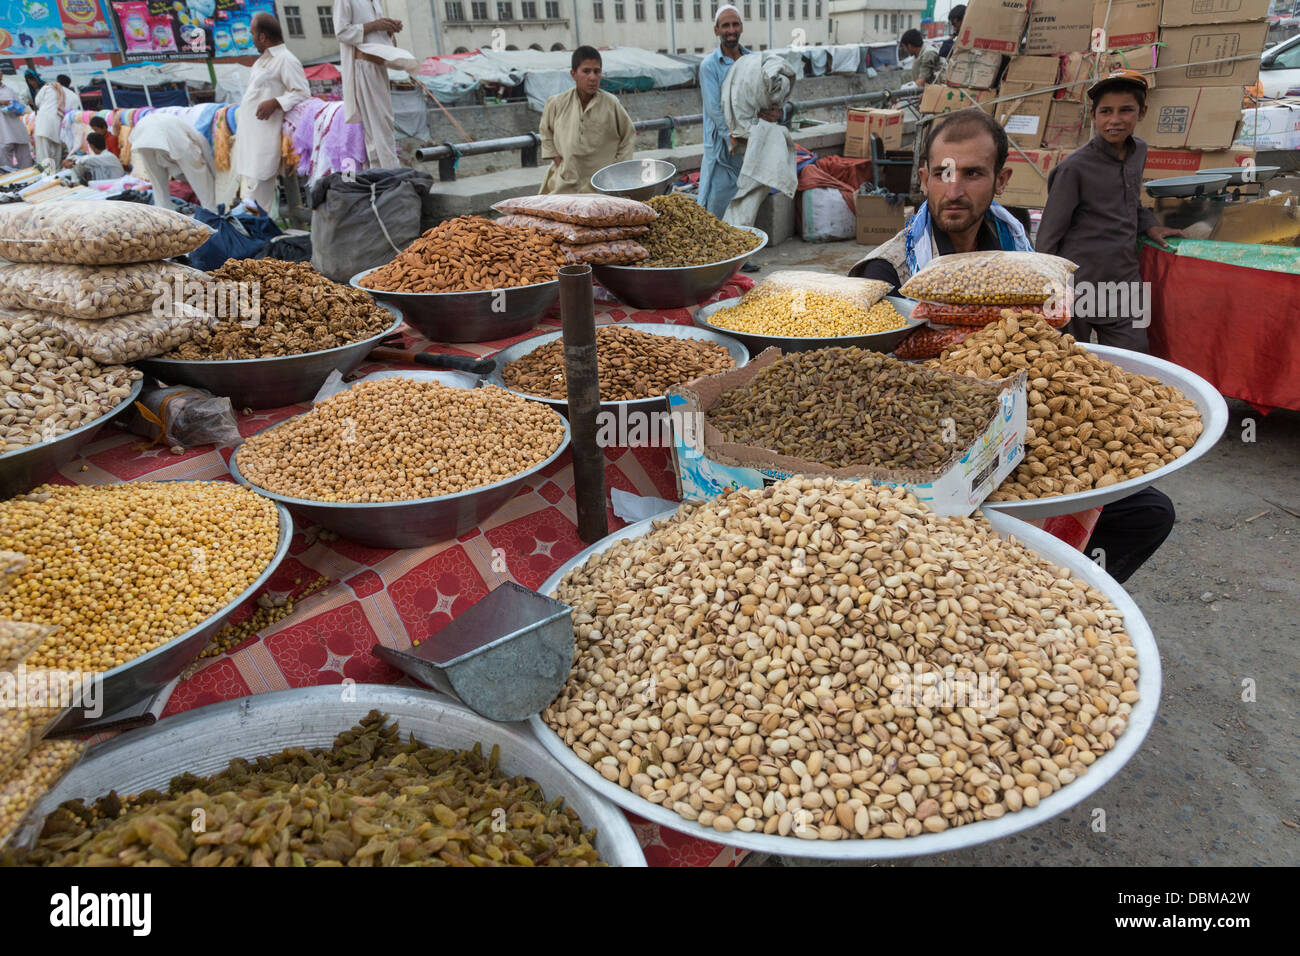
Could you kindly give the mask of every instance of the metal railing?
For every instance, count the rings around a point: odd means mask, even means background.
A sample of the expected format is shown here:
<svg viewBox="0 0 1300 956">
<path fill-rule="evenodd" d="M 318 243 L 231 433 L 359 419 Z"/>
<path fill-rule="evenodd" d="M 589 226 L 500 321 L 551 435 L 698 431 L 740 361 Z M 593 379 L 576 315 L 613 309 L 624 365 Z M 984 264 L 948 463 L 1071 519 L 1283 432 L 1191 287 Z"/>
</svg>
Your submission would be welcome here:
<svg viewBox="0 0 1300 956">
<path fill-rule="evenodd" d="M 438 161 L 440 182 L 456 180 L 456 164 L 460 157 L 520 150 L 522 168 L 539 166 L 540 135 L 534 132 L 513 136 L 462 143 L 446 143 L 420 148 L 415 151 L 415 159 L 422 161 Z M 920 99 L 921 89 L 864 92 L 789 103 L 789 119 L 811 110 L 876 103 L 909 102 Z M 636 132 L 658 131 L 658 149 L 672 148 L 672 134 L 675 129 L 702 123 L 703 113 L 634 121 Z"/>
</svg>

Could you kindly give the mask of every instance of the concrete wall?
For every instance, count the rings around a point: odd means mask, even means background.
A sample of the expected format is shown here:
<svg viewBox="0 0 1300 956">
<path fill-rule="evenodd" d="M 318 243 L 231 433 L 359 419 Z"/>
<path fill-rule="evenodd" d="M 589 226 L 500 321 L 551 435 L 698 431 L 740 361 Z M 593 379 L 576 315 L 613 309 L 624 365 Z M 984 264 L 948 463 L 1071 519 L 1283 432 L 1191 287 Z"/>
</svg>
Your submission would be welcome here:
<svg viewBox="0 0 1300 956">
<path fill-rule="evenodd" d="M 518 135 L 536 130 L 541 116 L 524 103 L 487 106 L 449 107 L 448 112 L 471 138 L 477 140 Z M 801 101 L 898 88 L 904 78 L 901 70 L 888 68 L 874 77 L 861 74 L 801 78 L 795 88 L 795 98 Z M 702 112 L 698 88 L 676 90 L 660 90 L 621 95 L 620 99 L 635 121 L 673 115 L 687 115 Z M 520 160 L 517 151 L 462 158 L 458 167 L 458 178 L 518 168 Z M 432 108 L 429 113 L 431 143 L 462 142 L 465 138 L 442 111 Z M 800 117 L 827 122 L 844 122 L 844 108 L 826 108 L 800 113 Z M 677 134 L 678 146 L 694 145 L 701 142 L 702 126 L 683 127 Z M 658 140 L 656 131 L 638 134 L 637 151 L 657 149 Z M 412 163 L 417 167 L 437 175 L 437 164 Z"/>
</svg>

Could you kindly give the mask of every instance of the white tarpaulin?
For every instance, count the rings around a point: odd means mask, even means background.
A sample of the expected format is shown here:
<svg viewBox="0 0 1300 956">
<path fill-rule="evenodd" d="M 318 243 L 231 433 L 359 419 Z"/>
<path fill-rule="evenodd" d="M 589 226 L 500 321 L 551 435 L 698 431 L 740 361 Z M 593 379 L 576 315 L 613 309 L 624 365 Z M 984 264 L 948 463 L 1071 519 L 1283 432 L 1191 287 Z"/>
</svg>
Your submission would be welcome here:
<svg viewBox="0 0 1300 956">
<path fill-rule="evenodd" d="M 480 50 L 470 56 L 431 58 L 425 62 L 451 67 L 451 71 L 416 77 L 432 92 L 442 98 L 461 94 L 486 82 L 510 87 L 523 83 L 530 106 L 540 112 L 548 98 L 571 87 L 571 52 Z M 695 80 L 696 68 L 667 56 L 631 47 L 616 47 L 601 51 L 603 80 L 621 93 L 688 84 Z"/>
</svg>

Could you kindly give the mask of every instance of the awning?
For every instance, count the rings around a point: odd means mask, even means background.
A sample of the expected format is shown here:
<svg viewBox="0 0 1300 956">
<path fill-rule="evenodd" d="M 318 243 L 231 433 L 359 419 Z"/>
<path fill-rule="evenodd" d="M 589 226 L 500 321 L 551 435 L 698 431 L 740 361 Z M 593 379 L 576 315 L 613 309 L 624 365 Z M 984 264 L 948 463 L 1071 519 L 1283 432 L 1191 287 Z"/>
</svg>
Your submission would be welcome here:
<svg viewBox="0 0 1300 956">
<path fill-rule="evenodd" d="M 323 63 L 304 67 L 305 74 L 310 81 L 327 82 L 341 79 L 341 74 L 338 68 L 332 63 Z"/>
</svg>

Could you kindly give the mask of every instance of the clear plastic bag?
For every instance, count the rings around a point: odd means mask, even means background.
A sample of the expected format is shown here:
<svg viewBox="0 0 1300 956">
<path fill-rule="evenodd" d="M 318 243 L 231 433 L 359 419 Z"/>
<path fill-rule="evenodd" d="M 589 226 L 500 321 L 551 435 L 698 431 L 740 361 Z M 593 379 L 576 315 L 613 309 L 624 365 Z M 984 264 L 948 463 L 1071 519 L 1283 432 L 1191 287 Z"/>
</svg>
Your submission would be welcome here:
<svg viewBox="0 0 1300 956">
<path fill-rule="evenodd" d="M 0 309 L 33 309 L 75 318 L 96 319 L 151 310 L 155 301 L 166 295 L 180 301 L 185 299 L 184 283 L 192 282 L 208 283 L 206 274 L 190 267 L 168 262 L 106 266 L 26 263 L 0 266 Z"/>
<path fill-rule="evenodd" d="M 132 432 L 172 447 L 188 448 L 211 444 L 220 446 L 235 445 L 242 442 L 231 400 L 204 390 L 183 386 L 149 389 L 137 400 L 129 427 Z"/>
<path fill-rule="evenodd" d="M 28 813 L 62 778 L 81 758 L 86 748 L 84 744 L 75 740 L 60 739 L 39 743 L 24 757 L 0 783 L 0 848 L 8 843 Z"/>
<path fill-rule="evenodd" d="M 209 314 L 186 303 L 172 302 L 162 316 L 146 312 L 94 320 L 65 317 L 50 313 L 32 312 L 28 314 L 42 323 L 44 327 L 67 339 L 69 354 L 87 356 L 102 364 L 109 365 L 130 362 L 159 355 L 187 342 L 201 334 L 206 334 L 216 322 Z"/>
<path fill-rule="evenodd" d="M 600 195 L 553 194 L 511 198 L 494 203 L 492 208 L 499 213 L 533 216 L 563 222 L 602 227 L 640 225 L 648 224 L 658 216 L 649 205 L 626 198 Z"/>
<path fill-rule="evenodd" d="M 64 713 L 64 709 L 56 707 L 38 707 L 16 706 L 12 708 L 0 709 L 0 779 L 5 779 L 31 750 L 40 743 L 44 735 Z"/>
<path fill-rule="evenodd" d="M 26 555 L 17 552 L 0 550 L 0 593 L 4 592 L 10 585 L 14 577 L 25 569 L 28 563 Z M 4 656 L 0 655 L 0 661 Z"/>
<path fill-rule="evenodd" d="M 1001 306 L 967 305 L 926 302 L 919 302 L 913 310 L 912 318 L 936 324 L 979 328 L 1002 319 L 1009 308 Z M 1019 306 L 1011 312 L 1032 312 L 1041 316 L 1054 328 L 1063 328 L 1070 320 L 1070 314 L 1063 308 L 1046 310 L 1041 306 Z"/>
<path fill-rule="evenodd" d="M 921 301 L 955 304 L 991 305 L 1041 305 L 1066 301 L 1069 293 L 1070 277 L 1076 268 L 1075 264 L 1061 257 L 1032 252 L 981 251 L 938 256 L 911 277 L 900 289 L 902 295 Z"/>
<path fill-rule="evenodd" d="M 648 233 L 649 225 L 636 225 L 603 227 L 585 226 L 527 215 L 504 215 L 496 221 L 501 225 L 520 228 L 531 228 L 554 236 L 562 242 L 571 245 L 580 245 L 633 238 Z"/>
<path fill-rule="evenodd" d="M 841 301 L 849 305 L 865 310 L 879 302 L 887 295 L 891 287 L 890 283 L 879 280 L 856 278 L 825 273 L 801 270 L 782 270 L 772 274 L 756 285 L 743 297 L 747 300 L 757 299 L 770 294 L 793 293 L 812 293 Z"/>
<path fill-rule="evenodd" d="M 600 264 L 623 265 L 631 264 L 649 258 L 649 253 L 645 247 L 633 240 L 616 240 L 578 245 L 561 244 L 561 250 L 567 264 Z"/>
<path fill-rule="evenodd" d="M 202 245 L 214 232 L 210 227 L 177 212 L 139 203 L 68 200 L 37 205 L 19 204 L 0 207 L 0 257 L 12 262 L 102 265 L 157 261 L 188 253 Z"/>
<path fill-rule="evenodd" d="M 34 622 L 5 620 L 0 620 L 0 671 L 9 670 L 23 663 L 46 639 L 57 631 L 57 627 Z"/>
</svg>

